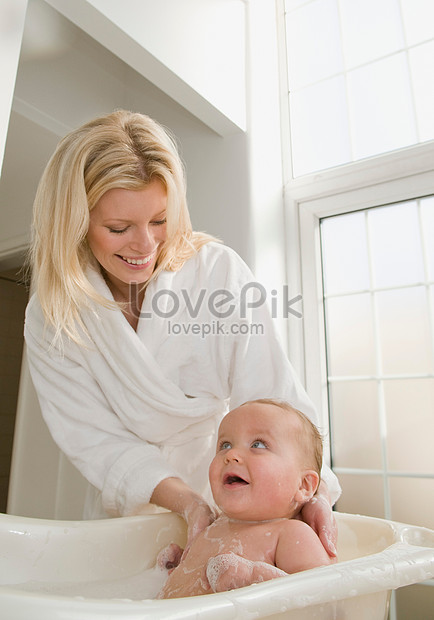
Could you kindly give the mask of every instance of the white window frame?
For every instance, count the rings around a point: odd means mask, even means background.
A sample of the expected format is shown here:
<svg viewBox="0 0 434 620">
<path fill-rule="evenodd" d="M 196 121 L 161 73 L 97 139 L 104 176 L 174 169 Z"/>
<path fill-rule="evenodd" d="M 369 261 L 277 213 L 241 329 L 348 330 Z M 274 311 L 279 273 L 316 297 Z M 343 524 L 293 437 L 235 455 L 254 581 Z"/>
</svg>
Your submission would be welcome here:
<svg viewBox="0 0 434 620">
<path fill-rule="evenodd" d="M 323 428 L 328 428 L 329 420 L 327 388 L 326 356 L 320 242 L 320 219 L 325 217 L 422 197 L 434 194 L 434 142 L 429 142 L 288 181 L 285 186 L 286 233 L 288 242 L 287 261 L 288 279 L 303 296 L 303 321 L 291 323 L 289 327 L 289 354 L 299 374 L 304 380 L 307 391 L 317 408 Z"/>
</svg>

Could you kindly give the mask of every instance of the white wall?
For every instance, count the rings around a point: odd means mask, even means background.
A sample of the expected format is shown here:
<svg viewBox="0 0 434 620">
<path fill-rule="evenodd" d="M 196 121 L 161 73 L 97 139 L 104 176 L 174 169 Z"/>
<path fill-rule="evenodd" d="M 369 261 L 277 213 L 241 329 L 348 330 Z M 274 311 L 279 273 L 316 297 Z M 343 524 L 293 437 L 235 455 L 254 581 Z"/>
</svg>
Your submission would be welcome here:
<svg viewBox="0 0 434 620">
<path fill-rule="evenodd" d="M 0 97 L 0 174 L 1 171 L 8 126 L 20 50 L 27 4 L 27 0 L 2 0 L 0 7 L 0 63 L 1 89 L 2 93 Z"/>
<path fill-rule="evenodd" d="M 249 210 L 251 223 L 253 260 L 252 266 L 258 279 L 262 282 L 269 292 L 273 290 L 277 292 L 278 324 L 284 346 L 286 345 L 288 322 L 283 316 L 282 308 L 284 300 L 282 286 L 286 281 L 285 252 L 285 226 L 283 196 L 283 184 L 279 71 L 276 8 L 275 3 L 268 0 L 250 0 L 248 7 L 248 88 L 247 92 L 248 110 L 248 159 L 250 183 L 250 193 Z"/>
<path fill-rule="evenodd" d="M 243 0 L 137 0 L 57 0 L 46 0 L 56 9 L 165 92 L 223 136 L 245 127 L 245 20 Z"/>
</svg>

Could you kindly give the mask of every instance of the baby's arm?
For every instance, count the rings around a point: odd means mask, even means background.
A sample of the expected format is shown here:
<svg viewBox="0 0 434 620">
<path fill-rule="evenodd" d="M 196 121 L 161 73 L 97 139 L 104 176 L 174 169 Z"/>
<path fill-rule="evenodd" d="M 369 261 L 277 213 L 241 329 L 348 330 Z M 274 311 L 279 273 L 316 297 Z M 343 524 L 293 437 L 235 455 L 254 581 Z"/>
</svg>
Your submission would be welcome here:
<svg viewBox="0 0 434 620">
<path fill-rule="evenodd" d="M 331 558 L 325 550 L 319 538 L 312 528 L 301 520 L 293 519 L 286 522 L 279 535 L 275 553 L 275 562 L 276 566 L 287 573 L 293 573 L 324 565 L 328 565 L 335 562 L 337 558 Z"/>
<path fill-rule="evenodd" d="M 251 561 L 233 553 L 222 554 L 209 559 L 207 566 L 207 578 L 212 590 L 216 592 L 226 591 L 273 579 L 282 576 L 316 567 L 333 563 L 335 560 L 328 555 L 316 533 L 304 522 L 297 520 L 288 520 L 279 535 L 275 553 L 275 566 L 261 561 Z"/>
<path fill-rule="evenodd" d="M 208 562 L 206 573 L 208 581 L 213 592 L 221 592 L 230 590 L 269 580 L 286 575 L 285 572 L 268 563 L 260 561 L 250 561 L 232 552 L 225 554 L 221 554 L 211 558 Z"/>
</svg>

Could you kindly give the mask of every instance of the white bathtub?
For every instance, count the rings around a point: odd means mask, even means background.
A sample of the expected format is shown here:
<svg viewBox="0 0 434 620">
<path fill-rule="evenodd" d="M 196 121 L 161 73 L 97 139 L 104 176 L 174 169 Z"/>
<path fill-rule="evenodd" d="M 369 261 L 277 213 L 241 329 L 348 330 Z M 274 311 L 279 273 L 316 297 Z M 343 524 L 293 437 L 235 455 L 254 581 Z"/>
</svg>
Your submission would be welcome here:
<svg viewBox="0 0 434 620">
<path fill-rule="evenodd" d="M 95 521 L 55 521 L 0 515 L 0 616 L 6 620 L 148 620 L 183 618 L 226 620 L 233 619 L 271 618 L 335 620 L 383 620 L 387 617 L 390 590 L 434 577 L 434 531 L 372 518 L 336 513 L 339 531 L 339 563 L 333 566 L 319 568 L 229 592 L 189 598 L 166 600 L 137 600 L 124 596 L 124 584 L 132 580 L 138 585 L 145 570 L 154 565 L 157 552 L 173 540 L 183 545 L 185 532 L 182 520 L 174 514 L 166 513 L 157 515 Z"/>
</svg>

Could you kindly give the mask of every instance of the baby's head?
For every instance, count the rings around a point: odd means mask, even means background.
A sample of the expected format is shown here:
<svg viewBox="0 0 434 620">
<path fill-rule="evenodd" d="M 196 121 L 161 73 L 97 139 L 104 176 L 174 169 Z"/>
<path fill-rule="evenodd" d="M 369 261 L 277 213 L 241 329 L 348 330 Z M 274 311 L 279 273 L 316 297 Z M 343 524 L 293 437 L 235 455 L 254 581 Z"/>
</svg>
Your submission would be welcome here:
<svg viewBox="0 0 434 620">
<path fill-rule="evenodd" d="M 319 483 L 322 458 L 322 441 L 319 432 L 306 416 L 283 401 L 260 399 L 247 402 L 227 414 L 220 424 L 216 455 L 211 464 L 209 474 L 214 499 L 221 510 L 229 517 L 242 520 L 258 521 L 295 516 L 299 510 L 315 493 Z"/>
</svg>

